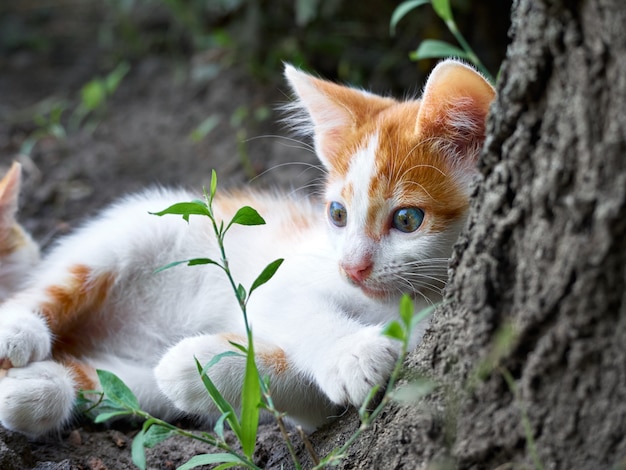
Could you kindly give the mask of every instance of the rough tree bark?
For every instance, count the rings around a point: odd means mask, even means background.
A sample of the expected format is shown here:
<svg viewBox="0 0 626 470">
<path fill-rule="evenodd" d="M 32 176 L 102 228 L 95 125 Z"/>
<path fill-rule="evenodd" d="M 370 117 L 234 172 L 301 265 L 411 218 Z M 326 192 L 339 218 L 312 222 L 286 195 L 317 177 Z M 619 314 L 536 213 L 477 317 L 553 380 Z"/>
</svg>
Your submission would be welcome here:
<svg viewBox="0 0 626 470">
<path fill-rule="evenodd" d="M 468 225 L 455 251 L 447 301 L 434 316 L 431 333 L 409 360 L 411 370 L 431 376 L 441 387 L 415 407 L 392 406 L 377 424 L 358 441 L 342 464 L 343 468 L 383 469 L 400 468 L 530 468 L 581 469 L 626 468 L 626 28 L 626 5 L 623 0 L 518 0 L 513 7 L 512 40 L 499 82 L 498 95 L 489 120 L 487 144 L 480 163 L 482 178 L 474 193 Z M 322 454 L 335 447 L 359 425 L 354 413 L 314 436 L 314 443 Z"/>
</svg>

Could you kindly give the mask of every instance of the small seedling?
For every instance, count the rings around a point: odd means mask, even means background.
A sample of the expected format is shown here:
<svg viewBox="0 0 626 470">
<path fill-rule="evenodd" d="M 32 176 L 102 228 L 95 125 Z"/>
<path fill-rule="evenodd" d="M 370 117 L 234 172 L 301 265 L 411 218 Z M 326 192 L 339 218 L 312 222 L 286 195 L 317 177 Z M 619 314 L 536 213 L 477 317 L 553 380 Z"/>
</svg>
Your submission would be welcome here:
<svg viewBox="0 0 626 470">
<path fill-rule="evenodd" d="M 460 48 L 445 41 L 429 39 L 423 40 L 416 50 L 410 54 L 410 58 L 415 61 L 424 59 L 435 58 L 458 58 L 467 60 L 476 66 L 487 79 L 493 84 L 494 78 L 480 60 L 462 34 L 458 28 L 453 15 L 449 0 L 409 0 L 402 3 L 394 10 L 390 22 L 390 30 L 392 35 L 395 34 L 396 27 L 399 21 L 416 8 L 423 5 L 430 4 L 435 12 L 444 22 L 461 47 Z"/>
<path fill-rule="evenodd" d="M 233 225 L 260 225 L 266 223 L 254 208 L 247 206 L 240 208 L 228 223 L 216 220 L 213 210 L 213 203 L 217 186 L 217 176 L 213 170 L 210 190 L 204 194 L 204 200 L 177 203 L 154 215 L 180 215 L 187 222 L 191 216 L 205 216 L 211 220 L 221 259 L 199 258 L 173 262 L 157 270 L 158 272 L 183 264 L 190 266 L 211 265 L 221 269 L 228 279 L 242 311 L 247 335 L 247 346 L 231 343 L 239 351 L 228 351 L 216 356 L 205 366 L 196 361 L 199 374 L 208 394 L 221 414 L 213 429 L 213 434 L 202 432 L 189 432 L 152 416 L 141 410 L 138 401 L 129 388 L 111 372 L 99 370 L 98 375 L 103 391 L 83 391 L 81 397 L 83 402 L 90 396 L 99 395 L 100 401 L 88 409 L 97 411 L 96 422 L 102 422 L 122 416 L 136 417 L 144 420 L 141 430 L 134 438 L 132 446 L 133 461 L 141 470 L 146 468 L 145 448 L 149 448 L 174 435 L 185 436 L 221 449 L 223 453 L 197 455 L 178 469 L 185 470 L 208 464 L 220 464 L 217 468 L 223 469 L 238 466 L 253 469 L 259 468 L 252 459 L 256 442 L 260 410 L 264 409 L 274 416 L 282 433 L 296 469 L 302 468 L 283 421 L 284 414 L 275 408 L 270 391 L 269 379 L 260 377 L 255 361 L 252 331 L 248 323 L 247 306 L 253 292 L 271 279 L 282 264 L 282 259 L 275 260 L 266 267 L 247 290 L 233 279 L 224 247 L 225 236 Z M 414 314 L 412 301 L 407 295 L 401 299 L 399 320 L 390 322 L 381 333 L 401 343 L 401 351 L 381 400 L 374 409 L 370 411 L 370 405 L 380 389 L 378 385 L 373 387 L 359 410 L 361 425 L 342 447 L 333 451 L 320 461 L 303 433 L 300 433 L 317 469 L 335 465 L 345 457 L 348 449 L 373 422 L 392 399 L 399 399 L 394 391 L 401 372 L 415 326 L 429 315 L 433 308 Z M 210 368 L 225 356 L 239 355 L 245 357 L 246 365 L 242 388 L 241 411 L 239 417 L 232 405 L 223 397 L 209 376 Z M 227 443 L 224 432 L 227 423 L 241 446 L 241 452 Z M 435 387 L 431 384 L 418 392 L 423 396 Z"/>
</svg>

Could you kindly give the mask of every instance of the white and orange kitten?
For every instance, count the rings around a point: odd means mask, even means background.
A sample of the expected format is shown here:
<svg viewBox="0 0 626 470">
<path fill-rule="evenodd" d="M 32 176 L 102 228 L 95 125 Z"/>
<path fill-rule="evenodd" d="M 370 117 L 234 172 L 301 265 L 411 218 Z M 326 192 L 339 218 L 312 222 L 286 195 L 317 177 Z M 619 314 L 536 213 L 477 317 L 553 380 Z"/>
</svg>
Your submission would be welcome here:
<svg viewBox="0 0 626 470">
<path fill-rule="evenodd" d="M 21 166 L 16 161 L 0 181 L 0 302 L 6 299 L 21 286 L 39 260 L 39 251 L 38 246 L 29 235 L 17 222 L 16 215 L 18 208 L 18 199 L 21 182 Z"/>
<path fill-rule="evenodd" d="M 328 174 L 324 201 L 298 199 L 289 194 L 243 192 L 218 194 L 213 206 L 218 217 L 228 221 L 239 207 L 250 204 L 266 219 L 267 225 L 252 227 L 233 226 L 226 238 L 226 250 L 234 278 L 248 286 L 267 264 L 277 258 L 286 258 L 273 280 L 255 292 L 248 306 L 260 374 L 269 376 L 274 403 L 295 422 L 310 430 L 329 421 L 343 405 L 360 405 L 373 385 L 387 380 L 400 346 L 380 333 L 382 325 L 397 317 L 400 294 L 410 293 L 418 310 L 438 300 L 446 277 L 446 262 L 466 215 L 470 182 L 484 136 L 486 115 L 495 90 L 473 69 L 456 61 L 444 61 L 430 75 L 421 99 L 402 102 L 316 79 L 287 65 L 285 74 L 294 91 L 304 124 L 313 134 L 316 151 Z M 58 243 L 42 262 L 27 288 L 13 296 L 0 309 L 0 421 L 8 428 L 35 436 L 60 427 L 71 418 L 77 389 L 98 389 L 95 368 L 109 370 L 121 377 L 136 394 L 143 409 L 167 420 L 184 414 L 216 419 L 219 415 L 208 396 L 196 370 L 194 356 L 203 363 L 245 341 L 243 319 L 231 288 L 221 271 L 212 267 L 179 267 L 155 273 L 155 269 L 173 261 L 202 257 L 219 258 L 210 222 L 205 218 L 192 216 L 188 224 L 179 217 L 158 217 L 148 214 L 197 197 L 194 193 L 158 189 L 125 198 Z M 240 400 L 244 358 L 229 355 L 210 368 L 209 375 L 226 398 L 236 406 Z M 423 323 L 414 334 L 416 344 L 426 327 Z"/>
</svg>

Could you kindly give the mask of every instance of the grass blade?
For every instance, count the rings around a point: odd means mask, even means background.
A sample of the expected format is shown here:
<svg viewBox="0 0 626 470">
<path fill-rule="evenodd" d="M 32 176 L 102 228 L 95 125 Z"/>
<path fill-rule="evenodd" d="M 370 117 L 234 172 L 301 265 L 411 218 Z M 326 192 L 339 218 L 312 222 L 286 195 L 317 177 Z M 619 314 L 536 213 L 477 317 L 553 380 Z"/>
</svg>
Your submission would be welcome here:
<svg viewBox="0 0 626 470">
<path fill-rule="evenodd" d="M 230 403 L 225 399 L 203 369 L 202 366 L 197 359 L 195 359 L 197 367 L 204 385 L 211 398 L 216 406 L 223 414 L 228 413 L 229 415 L 226 419 L 231 428 L 241 442 L 241 427 L 234 409 Z"/>
<path fill-rule="evenodd" d="M 422 5 L 430 3 L 430 0 L 410 0 L 402 3 L 398 5 L 392 14 L 390 22 L 390 33 L 392 36 L 395 35 L 396 27 L 399 21 L 411 11 L 416 8 Z"/>
<path fill-rule="evenodd" d="M 248 343 L 248 349 L 246 357 L 246 365 L 242 393 L 242 405 L 240 422 L 241 424 L 241 441 L 242 449 L 245 455 L 251 458 L 254 452 L 258 427 L 261 399 L 261 388 L 259 374 L 254 358 L 254 348 L 250 335 Z"/>
<path fill-rule="evenodd" d="M 187 470 L 204 465 L 224 463 L 230 463 L 243 465 L 249 467 L 245 461 L 235 455 L 226 453 L 220 453 L 216 454 L 208 454 L 196 455 L 183 465 L 176 470 Z"/>
<path fill-rule="evenodd" d="M 467 59 L 468 55 L 465 51 L 444 41 L 434 40 L 427 39 L 427 40 L 422 41 L 417 50 L 410 54 L 410 58 L 413 60 L 418 60 L 430 58 L 437 58 L 454 57 Z"/>
<path fill-rule="evenodd" d="M 445 22 L 453 20 L 453 18 L 449 0 L 432 0 L 432 6 L 437 15 Z"/>
</svg>

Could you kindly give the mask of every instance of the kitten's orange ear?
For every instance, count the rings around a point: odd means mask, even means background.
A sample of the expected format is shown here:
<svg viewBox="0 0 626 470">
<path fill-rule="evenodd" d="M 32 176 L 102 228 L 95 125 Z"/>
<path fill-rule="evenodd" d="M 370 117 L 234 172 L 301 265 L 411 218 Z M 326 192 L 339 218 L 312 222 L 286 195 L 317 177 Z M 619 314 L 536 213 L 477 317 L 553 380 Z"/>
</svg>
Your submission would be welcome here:
<svg viewBox="0 0 626 470">
<path fill-rule="evenodd" d="M 356 128 L 370 116 L 393 104 L 394 100 L 381 97 L 362 91 L 319 79 L 298 70 L 291 65 L 285 64 L 285 76 L 299 100 L 291 107 L 297 111 L 304 111 L 304 117 L 296 113 L 294 126 L 308 133 L 313 132 L 317 154 L 322 162 L 328 167 L 333 166 L 333 160 L 345 144 L 348 137 Z"/>
<path fill-rule="evenodd" d="M 15 221 L 15 216 L 18 206 L 18 198 L 21 180 L 21 166 L 18 162 L 14 162 L 8 172 L 0 181 L 0 231 L 11 228 Z"/>
<path fill-rule="evenodd" d="M 416 132 L 424 138 L 433 138 L 447 151 L 451 151 L 453 157 L 475 160 L 484 140 L 486 119 L 490 104 L 495 96 L 495 90 L 487 80 L 472 68 L 456 60 L 446 60 L 438 64 L 433 70 L 426 83 L 417 119 Z"/>
</svg>

